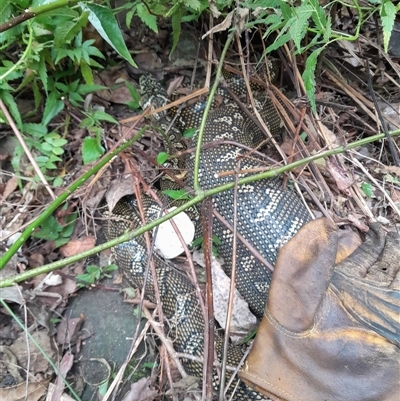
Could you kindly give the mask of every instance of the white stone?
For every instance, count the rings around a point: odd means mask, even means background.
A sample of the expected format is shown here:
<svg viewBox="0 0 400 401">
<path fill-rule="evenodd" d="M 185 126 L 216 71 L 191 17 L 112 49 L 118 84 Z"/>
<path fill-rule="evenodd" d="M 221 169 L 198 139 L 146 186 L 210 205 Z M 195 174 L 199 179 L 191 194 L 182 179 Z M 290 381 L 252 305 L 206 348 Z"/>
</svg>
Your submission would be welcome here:
<svg viewBox="0 0 400 401">
<path fill-rule="evenodd" d="M 182 244 L 173 227 L 170 221 L 167 221 L 159 225 L 155 242 L 155 246 L 161 253 L 165 259 L 171 259 L 176 257 L 184 251 Z M 190 244 L 194 238 L 195 229 L 194 225 L 187 214 L 182 212 L 172 218 L 181 234 L 186 244 Z M 168 210 L 168 213 L 176 209 L 176 206 Z"/>
</svg>

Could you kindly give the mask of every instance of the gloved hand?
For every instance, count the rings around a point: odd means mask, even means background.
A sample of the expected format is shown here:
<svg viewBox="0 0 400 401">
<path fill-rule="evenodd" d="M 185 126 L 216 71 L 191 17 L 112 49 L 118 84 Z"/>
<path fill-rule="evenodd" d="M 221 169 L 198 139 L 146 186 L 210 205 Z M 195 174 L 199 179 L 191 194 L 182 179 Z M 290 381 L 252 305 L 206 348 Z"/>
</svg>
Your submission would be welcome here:
<svg viewBox="0 0 400 401">
<path fill-rule="evenodd" d="M 241 380 L 274 400 L 299 401 L 383 401 L 400 400 L 400 236 L 394 233 L 385 235 L 379 224 L 372 224 L 366 241 L 343 261 L 335 266 L 335 259 L 338 247 L 338 236 L 336 227 L 326 219 L 318 219 L 307 224 L 280 251 L 274 272 L 265 313 L 252 349 L 240 374 Z"/>
</svg>

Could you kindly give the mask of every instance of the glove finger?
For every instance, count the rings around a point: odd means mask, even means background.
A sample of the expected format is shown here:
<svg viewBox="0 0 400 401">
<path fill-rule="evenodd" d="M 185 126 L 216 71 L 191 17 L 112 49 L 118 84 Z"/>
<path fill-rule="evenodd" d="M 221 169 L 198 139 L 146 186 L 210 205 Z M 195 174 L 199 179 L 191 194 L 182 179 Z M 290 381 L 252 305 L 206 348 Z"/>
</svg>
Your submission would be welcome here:
<svg viewBox="0 0 400 401">
<path fill-rule="evenodd" d="M 337 270 L 353 276 L 364 278 L 369 270 L 376 262 L 383 251 L 385 244 L 385 234 L 380 224 L 378 223 L 371 223 L 367 236 L 366 241 L 347 258 L 336 266 Z"/>
<path fill-rule="evenodd" d="M 387 287 L 392 284 L 400 268 L 400 236 L 394 232 L 389 232 L 386 237 L 386 242 L 382 254 L 376 263 L 368 270 L 366 277 L 369 281 L 376 285 L 383 287 Z"/>
<path fill-rule="evenodd" d="M 360 236 L 356 232 L 349 230 L 338 230 L 338 247 L 335 262 L 335 264 L 339 264 L 341 262 L 349 256 L 360 246 L 362 242 Z"/>
<path fill-rule="evenodd" d="M 368 280 L 364 280 L 335 271 L 331 283 L 331 288 L 337 295 L 348 312 L 363 326 L 370 329 L 381 335 L 394 344 L 400 347 L 400 321 L 399 317 L 400 303 L 400 292 L 394 289 L 383 288 L 375 285 Z"/>
<path fill-rule="evenodd" d="M 299 332 L 310 328 L 314 321 L 314 316 L 327 289 L 333 272 L 337 247 L 337 227 L 327 219 L 323 218 L 313 221 L 302 227 L 296 235 L 286 244 L 280 250 L 275 267 L 268 298 L 268 309 L 270 314 L 283 326 L 290 330 Z"/>
</svg>

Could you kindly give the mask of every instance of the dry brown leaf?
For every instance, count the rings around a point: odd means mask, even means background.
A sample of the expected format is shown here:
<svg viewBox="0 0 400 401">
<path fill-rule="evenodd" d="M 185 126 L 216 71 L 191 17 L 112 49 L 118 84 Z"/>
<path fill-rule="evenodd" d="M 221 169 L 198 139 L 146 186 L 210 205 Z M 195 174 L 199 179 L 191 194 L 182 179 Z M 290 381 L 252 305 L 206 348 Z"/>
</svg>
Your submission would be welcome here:
<svg viewBox="0 0 400 401">
<path fill-rule="evenodd" d="M 340 142 L 334 132 L 333 132 L 325 125 L 321 122 L 318 126 L 322 128 L 323 132 L 324 133 L 322 133 L 325 138 L 327 142 L 326 144 L 331 147 L 336 147 L 340 145 Z M 308 116 L 305 116 L 304 120 L 310 133 L 315 140 L 320 136 L 320 135 L 316 130 L 314 125 Z"/>
<path fill-rule="evenodd" d="M 23 382 L 16 386 L 1 389 L 1 401 L 25 401 L 27 400 L 32 401 L 36 401 L 42 398 L 45 393 L 46 393 L 49 380 L 48 379 L 35 382 Z"/>
<path fill-rule="evenodd" d="M 143 378 L 136 382 L 131 384 L 131 388 L 129 392 L 125 396 L 122 401 L 153 401 L 157 394 L 156 390 L 150 388 L 151 384 L 151 377 L 146 377 L 148 378 Z"/>
<path fill-rule="evenodd" d="M 400 178 L 400 167 L 394 166 L 384 166 L 383 170 L 388 173 L 392 173 L 396 175 L 396 176 Z"/>
<path fill-rule="evenodd" d="M 46 397 L 46 401 L 51 401 L 51 398 L 55 390 L 55 384 L 51 383 L 49 383 L 47 396 Z M 59 401 L 76 401 L 75 398 L 73 398 L 67 394 L 63 393 L 59 399 Z"/>
<path fill-rule="evenodd" d="M 84 319 L 82 317 L 69 319 L 64 318 L 58 326 L 57 329 L 57 341 L 60 345 L 64 345 L 64 344 L 68 345 L 75 342 L 77 339 L 78 334 L 82 326 Z"/>
<path fill-rule="evenodd" d="M 185 76 L 179 76 L 171 81 L 168 86 L 167 91 L 168 96 L 171 96 L 182 84 L 184 77 Z"/>
<path fill-rule="evenodd" d="M 31 268 L 35 268 L 41 266 L 45 264 L 45 260 L 44 255 L 43 255 L 40 253 L 34 253 L 30 255 L 29 260 L 29 265 Z"/>
<path fill-rule="evenodd" d="M 349 189 L 352 185 L 353 181 L 347 177 L 345 171 L 341 169 L 336 165 L 329 160 L 326 161 L 327 168 L 332 177 L 335 181 L 337 185 L 338 189 L 348 196 L 352 195 Z"/>
<path fill-rule="evenodd" d="M 132 176 L 125 176 L 113 181 L 106 195 L 106 199 L 110 212 L 116 204 L 123 196 L 130 195 L 134 193 L 134 189 L 132 180 Z"/>
<path fill-rule="evenodd" d="M 9 195 L 13 193 L 18 186 L 18 181 L 16 176 L 14 176 L 9 180 L 7 181 L 3 194 L 3 198 L 6 199 L 7 199 Z"/>
<path fill-rule="evenodd" d="M 219 263 L 213 256 L 211 265 L 213 282 L 219 284 L 213 287 L 214 316 L 222 328 L 226 328 L 226 320 L 230 290 L 231 280 L 226 274 Z M 231 320 L 230 329 L 230 337 L 233 342 L 236 343 L 244 339 L 250 332 L 256 328 L 257 324 L 257 319 L 251 312 L 247 303 L 235 287 L 234 298 L 234 303 Z M 193 255 L 193 260 L 204 267 L 205 265 L 203 252 L 195 251 Z"/>
<path fill-rule="evenodd" d="M 29 348 L 27 345 L 26 337 L 22 335 L 9 347 L 17 358 L 20 365 L 23 369 L 27 369 L 28 357 L 30 361 L 30 371 L 29 377 L 33 377 L 37 373 L 45 372 L 48 368 L 49 363 L 33 342 L 29 339 Z M 55 352 L 51 346 L 52 342 L 49 336 L 45 330 L 44 330 L 31 333 L 32 336 L 51 360 L 55 356 Z"/>
<path fill-rule="evenodd" d="M 234 11 L 231 11 L 220 24 L 215 25 L 214 27 L 205 33 L 202 37 L 203 40 L 209 35 L 217 32 L 224 31 L 230 28 L 232 24 L 232 20 L 234 13 Z"/>
<path fill-rule="evenodd" d="M 91 249 L 94 247 L 96 240 L 94 236 L 85 236 L 83 237 L 78 239 L 72 240 L 68 243 L 60 248 L 60 250 L 61 254 L 65 257 L 70 257 Z"/>
<path fill-rule="evenodd" d="M 400 203 L 400 191 L 399 191 L 394 188 L 392 188 L 390 192 L 390 196 L 393 201 L 393 202 L 398 203 Z"/>
<path fill-rule="evenodd" d="M 116 89 L 111 92 L 110 101 L 117 104 L 124 104 L 129 101 L 132 101 L 132 97 L 128 88 L 124 85 L 122 85 Z"/>
<path fill-rule="evenodd" d="M 58 401 L 60 400 L 62 395 L 65 388 L 65 384 L 63 378 L 64 377 L 66 377 L 73 364 L 74 358 L 73 354 L 69 352 L 66 352 L 62 359 L 59 367 L 60 375 L 58 375 L 55 388 L 51 398 L 51 401 Z"/>
</svg>

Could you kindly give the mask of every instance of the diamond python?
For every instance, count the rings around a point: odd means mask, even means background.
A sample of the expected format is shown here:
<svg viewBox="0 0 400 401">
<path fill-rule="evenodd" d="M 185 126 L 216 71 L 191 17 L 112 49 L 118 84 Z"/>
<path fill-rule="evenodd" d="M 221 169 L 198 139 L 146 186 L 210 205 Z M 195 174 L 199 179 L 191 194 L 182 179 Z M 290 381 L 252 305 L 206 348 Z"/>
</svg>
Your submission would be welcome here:
<svg viewBox="0 0 400 401">
<path fill-rule="evenodd" d="M 237 196 L 237 231 L 266 259 L 273 265 L 279 249 L 311 218 L 306 209 L 294 193 L 283 188 L 279 177 L 239 186 Z M 218 172 L 235 170 L 240 157 L 240 171 L 258 168 L 263 162 L 239 144 L 254 148 L 264 136 L 250 118 L 229 99 L 221 87 L 225 103 L 209 113 L 204 132 L 204 144 L 218 141 L 218 145 L 203 148 L 200 161 L 199 182 L 202 189 L 209 189 L 235 180 L 234 176 L 215 176 Z M 172 338 L 176 351 L 202 357 L 204 346 L 204 320 L 193 285 L 187 277 L 175 269 L 173 265 L 154 254 L 158 284 L 164 315 L 168 323 L 168 335 Z M 243 243 L 237 240 L 236 287 L 248 303 L 252 311 L 260 318 L 263 313 L 271 277 L 271 271 L 255 258 Z M 148 258 L 143 236 L 113 247 L 114 258 L 128 280 L 137 288 L 142 288 Z M 105 212 L 104 231 L 108 240 L 115 238 L 139 226 L 141 221 L 137 203 L 133 196 L 121 198 L 111 213 Z M 157 108 L 169 101 L 166 92 L 153 77 L 146 75 L 141 78 L 142 106 Z M 222 241 L 218 251 L 225 261 L 225 270 L 229 276 L 231 267 L 233 235 L 231 231 L 214 218 L 213 233 Z M 258 108 L 273 135 L 280 134 L 280 120 L 271 100 L 264 96 L 258 96 Z M 233 194 L 233 190 L 213 196 L 212 205 L 232 227 L 234 213 Z M 235 391 L 234 400 L 261 400 L 265 397 L 249 388 L 236 378 L 226 394 Z M 172 154 L 174 143 L 179 148 L 185 147 L 182 143 L 182 125 L 175 124 L 165 138 L 166 149 Z M 173 160 L 173 168 L 180 169 L 183 162 L 187 170 L 186 183 L 189 187 L 193 181 L 194 154 L 190 154 L 183 160 Z M 243 348 L 231 345 L 228 354 L 228 365 L 236 367 L 243 356 Z M 201 377 L 203 368 L 201 363 L 190 360 L 183 360 L 186 370 L 191 375 Z M 147 222 L 159 217 L 159 207 L 145 200 Z M 153 279 L 150 271 L 146 286 L 146 297 L 155 303 Z M 171 120 L 167 115 L 158 116 L 158 125 L 165 129 Z M 215 348 L 219 359 L 222 353 L 222 341 L 217 332 Z M 189 113 L 198 113 L 199 106 L 195 105 Z M 234 80 L 230 84 L 239 88 L 238 80 Z M 218 386 L 218 378 L 215 373 L 214 384 Z M 248 173 L 238 175 L 243 178 L 252 174 Z"/>
</svg>

